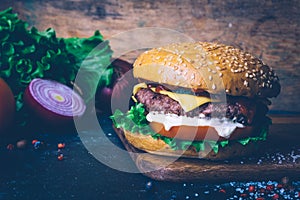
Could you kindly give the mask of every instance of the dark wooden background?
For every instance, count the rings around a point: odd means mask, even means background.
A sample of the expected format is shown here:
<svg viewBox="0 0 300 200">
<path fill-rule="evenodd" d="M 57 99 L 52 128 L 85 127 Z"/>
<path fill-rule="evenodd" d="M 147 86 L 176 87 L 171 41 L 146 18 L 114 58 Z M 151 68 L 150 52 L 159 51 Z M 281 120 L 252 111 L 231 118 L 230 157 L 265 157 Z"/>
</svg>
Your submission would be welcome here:
<svg viewBox="0 0 300 200">
<path fill-rule="evenodd" d="M 205 41 L 217 41 L 238 46 L 263 59 L 263 61 L 274 68 L 280 77 L 282 87 L 282 91 L 279 97 L 273 100 L 272 110 L 282 110 L 290 112 L 300 112 L 300 68 L 300 4 L 298 0 L 283 1 L 277 0 L 231 0 L 227 1 L 221 0 L 212 1 L 208 0 L 199 1 L 195 0 L 166 0 L 161 2 L 152 0 L 106 0 L 100 1 L 92 0 L 16 0 L 2 0 L 0 6 L 1 10 L 11 5 L 17 13 L 32 26 L 36 26 L 40 31 L 51 27 L 55 29 L 58 37 L 87 37 L 92 35 L 95 30 L 100 30 L 104 37 L 108 39 L 114 34 L 140 27 L 156 27 L 169 28 L 183 33 L 196 40 Z M 123 58 L 132 63 L 138 53 L 131 53 Z"/>
</svg>

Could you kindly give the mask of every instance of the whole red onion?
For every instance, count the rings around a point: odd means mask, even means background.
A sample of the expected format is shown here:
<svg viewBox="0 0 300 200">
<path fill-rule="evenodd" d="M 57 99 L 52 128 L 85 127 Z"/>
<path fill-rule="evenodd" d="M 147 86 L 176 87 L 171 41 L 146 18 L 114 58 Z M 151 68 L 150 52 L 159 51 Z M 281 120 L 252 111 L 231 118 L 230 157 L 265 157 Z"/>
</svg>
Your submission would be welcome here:
<svg viewBox="0 0 300 200">
<path fill-rule="evenodd" d="M 120 59 L 116 59 L 116 60 L 112 62 L 112 64 L 114 71 L 112 78 L 112 84 L 108 86 L 101 87 L 97 92 L 96 97 L 96 106 L 98 110 L 98 111 L 110 114 L 112 113 L 112 98 L 117 99 L 122 99 L 122 92 L 127 86 L 128 88 L 128 82 L 125 81 L 123 77 L 124 77 L 126 73 L 130 73 L 130 70 L 132 70 L 132 65 L 129 63 L 125 61 Z"/>
</svg>

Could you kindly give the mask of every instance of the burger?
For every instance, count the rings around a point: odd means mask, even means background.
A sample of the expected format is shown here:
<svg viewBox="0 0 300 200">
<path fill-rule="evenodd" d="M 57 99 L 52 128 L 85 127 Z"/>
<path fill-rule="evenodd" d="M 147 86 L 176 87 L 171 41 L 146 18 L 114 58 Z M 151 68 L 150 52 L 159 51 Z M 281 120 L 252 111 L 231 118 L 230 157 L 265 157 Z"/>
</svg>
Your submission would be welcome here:
<svg viewBox="0 0 300 200">
<path fill-rule="evenodd" d="M 149 153 L 170 156 L 201 158 L 215 160 L 228 159 L 253 153 L 258 147 L 262 146 L 267 138 L 268 128 L 271 123 L 270 119 L 267 115 L 270 102 L 269 98 L 276 97 L 280 92 L 280 85 L 278 77 L 272 68 L 268 66 L 258 58 L 238 48 L 218 43 L 194 42 L 192 43 L 184 43 L 172 44 L 158 48 L 151 49 L 141 54 L 133 64 L 133 75 L 137 82 L 132 88 L 132 99 L 134 103 L 126 113 L 116 109 L 112 117 L 115 127 L 123 132 L 128 143 L 136 148 Z"/>
</svg>

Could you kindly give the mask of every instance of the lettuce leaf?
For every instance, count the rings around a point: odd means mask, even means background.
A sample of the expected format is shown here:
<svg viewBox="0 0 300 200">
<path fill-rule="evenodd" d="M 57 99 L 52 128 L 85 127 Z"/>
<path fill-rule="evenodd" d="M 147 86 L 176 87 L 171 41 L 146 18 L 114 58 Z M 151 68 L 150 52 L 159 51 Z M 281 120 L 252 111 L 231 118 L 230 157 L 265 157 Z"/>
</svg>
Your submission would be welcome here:
<svg viewBox="0 0 300 200">
<path fill-rule="evenodd" d="M 113 123 L 117 128 L 121 128 L 125 130 L 129 131 L 133 133 L 140 133 L 146 135 L 151 135 L 155 139 L 161 139 L 173 149 L 176 150 L 186 150 L 191 147 L 195 148 L 197 152 L 204 151 L 207 145 L 208 144 L 212 150 L 216 153 L 218 152 L 220 147 L 224 147 L 230 145 L 231 141 L 226 140 L 224 141 L 213 141 L 209 140 L 199 141 L 186 141 L 173 138 L 169 138 L 161 135 L 153 131 L 146 120 L 144 104 L 138 103 L 132 107 L 126 114 L 119 110 L 116 110 L 110 118 L 112 119 Z M 268 119 L 263 128 L 260 135 L 256 137 L 250 137 L 242 139 L 236 141 L 243 145 L 247 145 L 250 141 L 262 141 L 266 140 L 268 129 L 269 124 L 272 122 Z"/>
<path fill-rule="evenodd" d="M 102 86 L 107 86 L 111 84 L 113 72 L 113 67 L 109 64 L 111 64 L 112 51 L 109 46 L 108 41 L 104 41 L 102 36 L 99 31 L 95 31 L 94 35 L 89 38 L 68 38 L 63 40 L 66 44 L 66 48 L 67 52 L 71 54 L 77 66 L 77 70 L 74 72 L 77 73 L 80 69 L 80 77 L 77 77 L 78 79 L 77 83 L 81 84 L 79 86 L 83 92 L 83 97 L 86 102 L 89 102 L 94 96 L 98 88 Z"/>
<path fill-rule="evenodd" d="M 28 119 L 22 117 L 23 111 L 23 101 L 22 96 L 25 89 L 34 78 L 42 78 L 55 80 L 72 87 L 71 82 L 74 81 L 79 69 L 83 68 L 87 72 L 82 82 L 86 82 L 87 90 L 92 92 L 86 93 L 84 98 L 87 103 L 92 99 L 96 89 L 102 86 L 111 85 L 113 70 L 110 64 L 112 53 L 108 42 L 103 40 L 103 37 L 99 31 L 95 31 L 94 35 L 88 38 L 61 38 L 57 37 L 54 29 L 50 28 L 44 31 L 39 31 L 36 27 L 29 28 L 28 24 L 20 19 L 17 14 L 13 12 L 12 7 L 0 12 L 0 77 L 4 79 L 12 90 L 16 100 L 16 106 L 18 113 L 22 112 L 20 121 L 24 122 Z M 99 45 L 103 47 L 90 56 L 88 62 L 83 62 L 92 50 Z M 82 66 L 83 63 L 86 65 Z"/>
</svg>

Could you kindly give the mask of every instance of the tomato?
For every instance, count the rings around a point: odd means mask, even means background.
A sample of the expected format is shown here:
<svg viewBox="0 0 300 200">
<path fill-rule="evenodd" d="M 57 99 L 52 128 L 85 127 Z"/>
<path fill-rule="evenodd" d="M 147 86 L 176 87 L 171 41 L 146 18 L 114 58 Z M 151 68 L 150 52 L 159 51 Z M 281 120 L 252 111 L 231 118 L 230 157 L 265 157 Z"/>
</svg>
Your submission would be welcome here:
<svg viewBox="0 0 300 200">
<path fill-rule="evenodd" d="M 0 134 L 4 134 L 9 126 L 12 124 L 14 116 L 15 110 L 15 101 L 14 96 L 10 88 L 3 79 L 0 78 Z"/>
<path fill-rule="evenodd" d="M 183 140 L 195 141 L 212 140 L 216 141 L 231 140 L 235 140 L 245 138 L 251 136 L 258 136 L 260 132 L 260 127 L 251 126 L 247 126 L 242 128 L 236 128 L 228 139 L 219 136 L 217 132 L 213 127 L 205 126 L 184 126 L 186 125 L 172 127 L 171 129 L 167 131 L 164 127 L 163 124 L 155 122 L 150 122 L 150 127 L 156 132 L 164 136 L 171 138 L 175 138 Z"/>
</svg>

